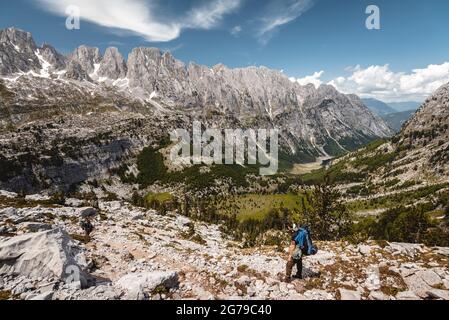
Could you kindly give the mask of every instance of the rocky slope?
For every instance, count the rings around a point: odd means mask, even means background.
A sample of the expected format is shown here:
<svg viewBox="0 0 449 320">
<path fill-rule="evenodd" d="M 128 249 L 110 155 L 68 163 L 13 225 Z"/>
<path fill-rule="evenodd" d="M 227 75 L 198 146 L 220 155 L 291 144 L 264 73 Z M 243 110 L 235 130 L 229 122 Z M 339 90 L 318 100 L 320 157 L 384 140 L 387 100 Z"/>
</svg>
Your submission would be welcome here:
<svg viewBox="0 0 449 320">
<path fill-rule="evenodd" d="M 416 189 L 423 186 L 448 183 L 449 177 L 449 83 L 439 88 L 403 126 L 402 131 L 390 140 L 383 143 L 377 143 L 353 153 L 348 154 L 334 161 L 334 166 L 331 171 L 338 171 L 338 175 L 343 178 L 344 182 L 355 182 L 359 184 L 370 185 L 368 189 L 378 190 L 372 186 L 389 185 L 390 191 L 397 191 L 403 189 Z M 401 184 L 406 186 L 401 188 Z"/>
<path fill-rule="evenodd" d="M 398 145 L 409 150 L 408 158 L 423 170 L 430 169 L 438 174 L 449 177 L 449 85 L 448 83 L 437 90 L 437 92 L 425 102 L 410 121 L 405 126 L 400 135 Z"/>
<path fill-rule="evenodd" d="M 83 200 L 67 199 L 64 206 L 49 205 L 37 196 L 19 199 L 14 194 L 2 191 L 0 198 L 0 297 L 12 299 L 185 299 L 272 299 L 316 300 L 337 299 L 348 300 L 371 299 L 375 300 L 430 299 L 449 299 L 449 250 L 442 248 L 429 248 L 419 245 L 392 243 L 369 243 L 357 246 L 346 243 L 318 243 L 321 252 L 305 259 L 304 279 L 289 284 L 282 281 L 285 265 L 285 248 L 265 247 L 244 249 L 221 233 L 218 226 L 199 223 L 172 213 L 163 216 L 154 211 L 146 211 L 122 202 L 100 202 L 98 213 L 94 221 L 96 228 L 90 240 L 80 236 L 79 217 L 96 210 L 83 207 Z M 21 249 L 26 253 L 27 257 L 20 255 Z M 36 243 L 48 243 L 38 247 Z"/>
<path fill-rule="evenodd" d="M 277 127 L 282 130 L 282 143 L 286 152 L 292 156 L 297 155 L 304 162 L 329 153 L 335 155 L 378 137 L 387 137 L 392 133 L 387 125 L 378 117 L 372 114 L 357 97 L 344 95 L 332 88 L 326 86 L 316 89 L 312 86 L 303 87 L 291 81 L 280 72 L 262 67 L 231 69 L 221 65 L 210 68 L 191 63 L 187 66 L 169 53 L 153 48 L 135 48 L 126 61 L 116 48 L 110 48 L 102 55 L 98 49 L 81 46 L 66 58 L 48 45 L 37 47 L 30 34 L 13 28 L 0 31 L 0 76 L 4 79 L 0 83 L 1 104 L 0 109 L 0 122 L 4 125 L 18 124 L 38 118 L 47 118 L 55 113 L 69 113 L 100 106 L 121 109 L 125 108 L 152 113 L 186 113 L 204 117 L 219 116 L 222 124 L 244 127 L 248 126 Z M 237 123 L 227 121 L 228 116 L 232 117 Z"/>
</svg>

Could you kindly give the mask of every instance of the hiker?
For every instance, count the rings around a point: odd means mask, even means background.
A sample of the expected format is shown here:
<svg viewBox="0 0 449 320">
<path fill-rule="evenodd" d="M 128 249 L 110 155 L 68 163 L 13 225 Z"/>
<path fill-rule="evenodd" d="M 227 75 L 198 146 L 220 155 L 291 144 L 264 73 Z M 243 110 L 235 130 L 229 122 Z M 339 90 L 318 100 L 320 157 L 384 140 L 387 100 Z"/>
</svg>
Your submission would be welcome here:
<svg viewBox="0 0 449 320">
<path fill-rule="evenodd" d="M 313 244 L 311 240 L 309 228 L 305 227 L 301 227 L 297 228 L 295 224 L 293 227 L 296 231 L 292 234 L 291 243 L 289 250 L 289 255 L 287 264 L 286 269 L 286 282 L 291 282 L 293 268 L 296 264 L 297 269 L 297 273 L 293 277 L 295 279 L 303 279 L 303 256 L 312 255 L 317 254 L 317 248 Z"/>
<path fill-rule="evenodd" d="M 92 224 L 90 220 L 90 217 L 84 217 L 80 224 L 81 227 L 84 232 L 86 237 L 90 237 L 90 235 L 93 231 L 94 230 L 94 226 Z"/>
</svg>

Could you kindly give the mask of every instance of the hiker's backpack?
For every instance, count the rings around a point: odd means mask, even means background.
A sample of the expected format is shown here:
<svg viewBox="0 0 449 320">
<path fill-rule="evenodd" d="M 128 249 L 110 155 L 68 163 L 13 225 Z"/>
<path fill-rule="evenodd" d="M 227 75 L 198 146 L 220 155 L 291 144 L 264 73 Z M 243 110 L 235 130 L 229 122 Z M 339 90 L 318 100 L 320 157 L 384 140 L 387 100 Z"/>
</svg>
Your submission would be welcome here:
<svg viewBox="0 0 449 320">
<path fill-rule="evenodd" d="M 318 249 L 313 243 L 311 238 L 309 229 L 306 226 L 305 228 L 301 228 L 298 230 L 298 234 L 295 239 L 295 241 L 298 245 L 300 248 L 304 248 L 304 253 L 309 256 L 317 254 L 318 250 Z"/>
</svg>

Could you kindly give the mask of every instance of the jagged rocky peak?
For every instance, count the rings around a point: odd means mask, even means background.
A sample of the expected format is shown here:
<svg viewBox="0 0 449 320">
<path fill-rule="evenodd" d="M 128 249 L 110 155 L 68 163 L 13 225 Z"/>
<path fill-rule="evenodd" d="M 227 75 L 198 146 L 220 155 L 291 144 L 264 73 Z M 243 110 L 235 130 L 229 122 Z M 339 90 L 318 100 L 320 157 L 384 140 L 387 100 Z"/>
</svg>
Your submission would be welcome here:
<svg viewBox="0 0 449 320">
<path fill-rule="evenodd" d="M 130 85 L 133 87 L 144 87 L 148 90 L 153 90 L 153 86 L 156 79 L 155 78 L 159 64 L 162 55 L 161 51 L 155 48 L 147 48 L 141 47 L 133 49 L 129 55 L 128 62 L 128 72 L 127 76 L 130 80 Z"/>
<path fill-rule="evenodd" d="M 86 70 L 82 67 L 80 63 L 74 60 L 70 60 L 67 65 L 66 74 L 65 72 L 64 76 L 66 79 L 70 79 L 80 81 L 86 80 L 87 81 L 92 82 L 92 80 Z"/>
<path fill-rule="evenodd" d="M 78 62 L 81 67 L 89 74 L 95 73 L 96 69 L 96 65 L 100 64 L 102 58 L 99 49 L 83 45 L 74 50 L 74 52 L 69 56 L 69 60 L 73 61 Z"/>
<path fill-rule="evenodd" d="M 130 82 L 130 86 L 142 88 L 151 93 L 152 91 L 163 92 L 165 97 L 174 99 L 176 94 L 181 94 L 178 98 L 183 99 L 185 96 L 184 90 L 187 90 L 187 86 L 185 83 L 187 80 L 187 71 L 183 63 L 173 58 L 170 53 L 164 53 L 160 50 L 156 48 L 135 48 L 130 54 L 128 60 L 128 72 L 127 77 Z"/>
<path fill-rule="evenodd" d="M 10 75 L 15 73 L 33 71 L 38 72 L 42 67 L 36 54 L 37 47 L 30 33 L 14 28 L 9 28 L 4 30 L 0 30 L 0 75 Z"/>
<path fill-rule="evenodd" d="M 127 66 L 126 62 L 121 54 L 118 49 L 114 47 L 111 47 L 106 49 L 105 53 L 98 71 L 98 76 L 107 78 L 113 80 L 121 79 L 126 77 L 127 71 Z"/>
<path fill-rule="evenodd" d="M 62 70 L 66 68 L 67 61 L 66 57 L 58 53 L 55 48 L 48 44 L 45 44 L 38 50 L 43 59 L 50 64 L 53 71 L 58 71 Z"/>
<path fill-rule="evenodd" d="M 0 30 L 0 43 L 5 44 L 9 43 L 16 47 L 22 52 L 34 53 L 37 48 L 36 44 L 31 34 L 31 33 L 15 28 L 9 28 L 4 30 Z"/>
</svg>

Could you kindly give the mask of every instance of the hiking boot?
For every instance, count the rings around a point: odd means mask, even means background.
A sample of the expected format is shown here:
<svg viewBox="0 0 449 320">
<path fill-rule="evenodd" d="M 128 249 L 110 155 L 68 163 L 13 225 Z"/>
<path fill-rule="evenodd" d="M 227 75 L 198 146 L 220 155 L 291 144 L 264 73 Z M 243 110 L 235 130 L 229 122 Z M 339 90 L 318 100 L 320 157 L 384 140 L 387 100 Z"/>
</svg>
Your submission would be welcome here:
<svg viewBox="0 0 449 320">
<path fill-rule="evenodd" d="M 301 275 L 295 275 L 294 274 L 293 279 L 302 280 L 303 278 L 303 276 Z"/>
<path fill-rule="evenodd" d="M 290 277 L 285 277 L 284 280 L 285 283 L 291 283 L 292 282 L 292 278 Z"/>
</svg>

